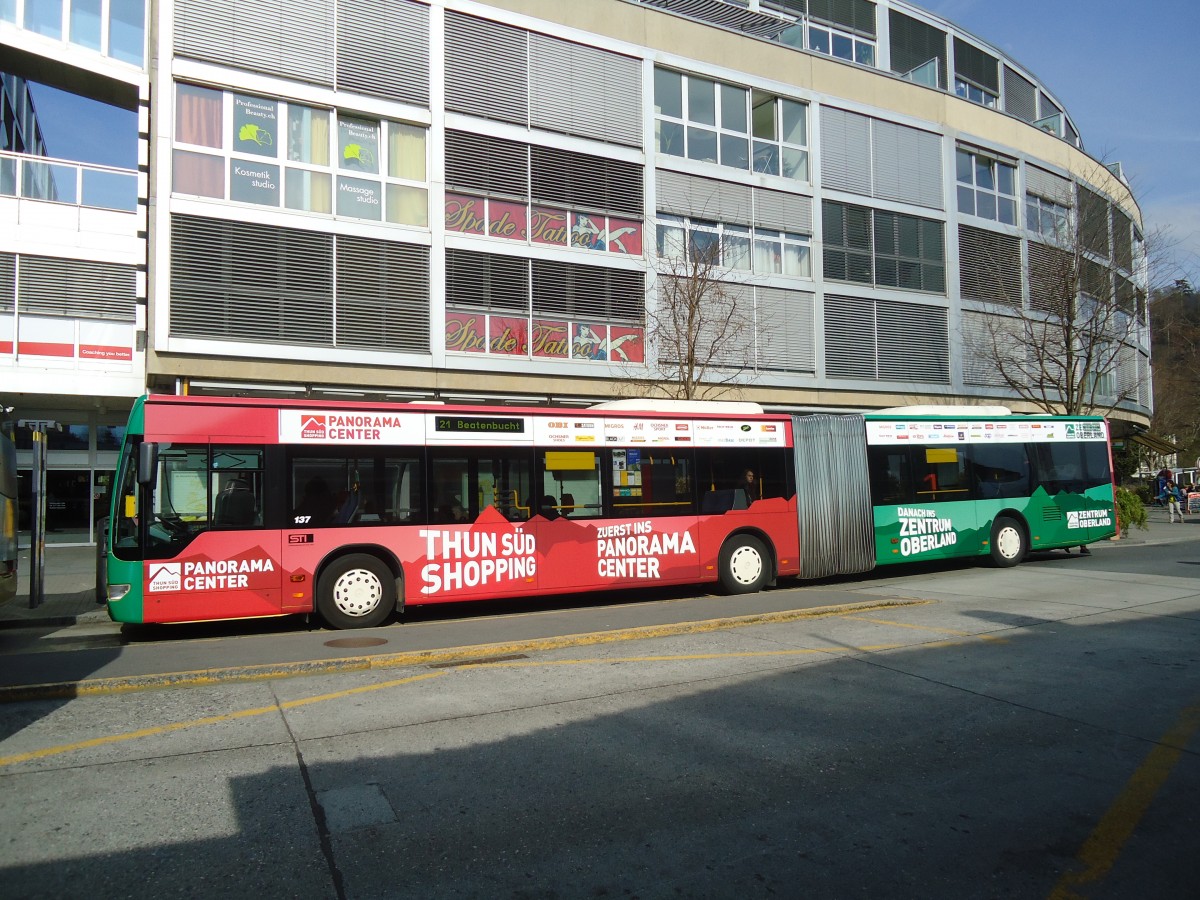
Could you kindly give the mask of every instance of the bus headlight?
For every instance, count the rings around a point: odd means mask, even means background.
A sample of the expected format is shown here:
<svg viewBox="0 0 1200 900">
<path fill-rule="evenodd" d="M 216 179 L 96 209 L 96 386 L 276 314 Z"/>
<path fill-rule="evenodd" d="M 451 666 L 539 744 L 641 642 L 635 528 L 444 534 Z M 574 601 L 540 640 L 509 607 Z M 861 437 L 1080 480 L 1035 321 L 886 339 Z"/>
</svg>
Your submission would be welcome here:
<svg viewBox="0 0 1200 900">
<path fill-rule="evenodd" d="M 107 584 L 107 602 L 113 602 L 121 600 L 131 590 L 131 585 L 127 584 Z"/>
</svg>

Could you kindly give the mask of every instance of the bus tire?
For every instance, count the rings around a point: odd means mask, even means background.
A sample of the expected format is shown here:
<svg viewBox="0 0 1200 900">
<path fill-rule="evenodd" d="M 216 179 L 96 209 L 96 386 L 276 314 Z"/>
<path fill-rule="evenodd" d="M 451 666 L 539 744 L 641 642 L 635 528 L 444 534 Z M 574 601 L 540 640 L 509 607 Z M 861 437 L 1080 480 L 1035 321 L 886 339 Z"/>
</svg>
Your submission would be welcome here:
<svg viewBox="0 0 1200 900">
<path fill-rule="evenodd" d="M 993 565 L 1000 567 L 1008 567 L 1015 566 L 1023 560 L 1027 551 L 1025 533 L 1020 523 L 1010 517 L 998 517 L 993 524 L 990 543 L 990 554 Z"/>
<path fill-rule="evenodd" d="M 350 554 L 334 560 L 322 572 L 318 580 L 316 606 L 321 616 L 330 627 L 338 629 L 367 628 L 381 625 L 395 608 L 395 579 L 388 567 L 376 557 L 366 554 Z"/>
<path fill-rule="evenodd" d="M 722 547 L 719 558 L 719 581 L 724 592 L 728 594 L 738 594 L 758 592 L 764 588 L 771 579 L 771 558 L 763 541 L 751 535 L 741 534 L 729 538 Z"/>
</svg>

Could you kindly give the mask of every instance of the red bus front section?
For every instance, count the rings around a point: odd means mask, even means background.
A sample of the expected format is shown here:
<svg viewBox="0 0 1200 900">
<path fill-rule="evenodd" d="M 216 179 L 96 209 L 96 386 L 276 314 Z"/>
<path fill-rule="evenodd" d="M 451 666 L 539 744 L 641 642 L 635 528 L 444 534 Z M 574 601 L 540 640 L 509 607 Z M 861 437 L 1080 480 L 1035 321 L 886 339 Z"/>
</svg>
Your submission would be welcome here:
<svg viewBox="0 0 1200 900">
<path fill-rule="evenodd" d="M 564 508 L 562 515 L 533 512 L 517 522 L 491 505 L 482 505 L 473 522 L 434 524 L 427 504 L 423 522 L 356 524 L 353 519 L 336 527 L 310 527 L 298 517 L 291 527 L 279 530 L 266 527 L 201 530 L 171 559 L 147 559 L 143 566 L 143 622 L 173 622 L 271 616 L 313 612 L 322 568 L 346 554 L 366 554 L 381 559 L 394 574 L 400 605 L 410 605 L 716 581 L 722 548 L 733 534 L 753 535 L 767 548 L 778 576 L 799 573 L 796 499 L 791 486 L 777 495 L 709 514 L 655 515 L 654 503 L 633 506 L 627 518 L 606 507 L 604 516 Z M 151 397 L 146 402 L 146 439 L 168 447 L 263 447 L 284 444 L 293 455 L 310 444 L 322 448 L 406 448 L 421 454 L 428 448 L 454 446 L 452 436 L 434 437 L 432 420 L 456 413 L 466 418 L 502 415 L 523 420 L 521 437 L 459 435 L 469 447 L 527 447 L 530 453 L 580 447 L 585 439 L 598 456 L 616 446 L 637 447 L 640 433 L 668 435 L 680 454 L 701 444 L 696 435 L 711 434 L 709 454 L 727 454 L 731 467 L 739 457 L 738 444 L 773 447 L 790 460 L 791 432 L 785 417 L 741 417 L 730 424 L 718 416 L 692 418 L 687 426 L 658 429 L 653 414 L 610 415 L 611 424 L 576 426 L 590 411 L 484 409 L 372 408 L 367 416 L 350 404 L 312 405 Z M 549 432 L 538 416 L 550 417 L 566 438 Z"/>
</svg>

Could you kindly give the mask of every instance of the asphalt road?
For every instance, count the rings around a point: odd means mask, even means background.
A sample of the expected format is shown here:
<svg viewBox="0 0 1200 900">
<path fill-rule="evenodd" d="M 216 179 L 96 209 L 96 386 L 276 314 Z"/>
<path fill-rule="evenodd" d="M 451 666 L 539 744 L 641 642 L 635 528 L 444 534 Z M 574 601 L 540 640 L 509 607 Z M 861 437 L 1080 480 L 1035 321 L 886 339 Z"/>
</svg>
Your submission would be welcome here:
<svg viewBox="0 0 1200 900">
<path fill-rule="evenodd" d="M 3 684 L 37 684 L 17 670 L 41 664 L 78 696 L 0 704 L 0 882 L 9 896 L 508 897 L 1194 897 L 1200 837 L 1200 541 L 1098 547 L 1089 558 L 1050 553 L 1009 571 L 961 566 L 779 590 L 737 599 L 662 593 L 638 604 L 628 595 L 559 607 L 442 610 L 410 623 L 351 635 L 277 624 L 135 634 L 101 626 L 17 637 L 0 658 Z M 388 641 L 374 647 L 328 647 L 346 637 Z"/>
</svg>

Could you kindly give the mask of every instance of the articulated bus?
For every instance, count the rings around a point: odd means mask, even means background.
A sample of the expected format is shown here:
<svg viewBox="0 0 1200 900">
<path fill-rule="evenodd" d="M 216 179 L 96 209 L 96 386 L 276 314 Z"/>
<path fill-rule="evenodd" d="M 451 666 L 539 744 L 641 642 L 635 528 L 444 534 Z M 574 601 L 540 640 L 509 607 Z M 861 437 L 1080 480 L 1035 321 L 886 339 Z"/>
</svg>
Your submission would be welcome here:
<svg viewBox="0 0 1200 900">
<path fill-rule="evenodd" d="M 733 594 L 757 591 L 785 577 L 817 578 L 870 571 L 875 565 L 983 555 L 1000 566 L 1015 565 L 1030 551 L 1073 547 L 1113 535 L 1115 518 L 1107 422 L 1100 418 L 1015 417 L 1002 408 L 913 408 L 874 414 L 797 416 L 764 413 L 756 404 L 624 400 L 578 409 L 255 400 L 152 395 L 134 403 L 112 497 L 111 526 L 105 545 L 108 613 L 118 622 L 175 622 L 316 613 L 332 628 L 374 627 L 408 605 L 707 582 Z"/>
</svg>

